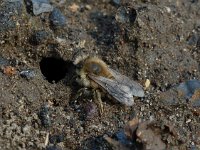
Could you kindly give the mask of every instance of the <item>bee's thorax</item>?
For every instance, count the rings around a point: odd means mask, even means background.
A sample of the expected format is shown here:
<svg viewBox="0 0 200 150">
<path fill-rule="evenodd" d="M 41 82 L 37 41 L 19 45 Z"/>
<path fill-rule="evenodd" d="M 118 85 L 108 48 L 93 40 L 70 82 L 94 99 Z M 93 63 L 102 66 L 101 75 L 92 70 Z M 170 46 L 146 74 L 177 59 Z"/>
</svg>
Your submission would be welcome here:
<svg viewBox="0 0 200 150">
<path fill-rule="evenodd" d="M 107 65 L 104 63 L 106 62 L 104 62 L 98 58 L 94 58 L 96 57 L 87 59 L 85 63 L 84 64 L 83 68 L 88 74 L 92 74 L 97 76 L 101 76 L 109 78 L 113 77 L 112 76 L 112 75 L 109 70 Z"/>
</svg>

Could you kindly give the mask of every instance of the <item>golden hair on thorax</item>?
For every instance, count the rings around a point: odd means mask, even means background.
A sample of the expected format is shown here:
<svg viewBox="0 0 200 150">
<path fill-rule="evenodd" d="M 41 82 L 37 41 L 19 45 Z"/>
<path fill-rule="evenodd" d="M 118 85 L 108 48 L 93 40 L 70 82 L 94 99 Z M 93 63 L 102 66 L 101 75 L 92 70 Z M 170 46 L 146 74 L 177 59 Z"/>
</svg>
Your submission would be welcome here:
<svg viewBox="0 0 200 150">
<path fill-rule="evenodd" d="M 111 78 L 113 77 L 111 73 L 109 71 L 107 64 L 100 59 L 96 57 L 91 57 L 87 59 L 86 59 L 83 66 L 83 70 L 87 73 L 99 76 L 108 77 L 106 78 Z"/>
</svg>

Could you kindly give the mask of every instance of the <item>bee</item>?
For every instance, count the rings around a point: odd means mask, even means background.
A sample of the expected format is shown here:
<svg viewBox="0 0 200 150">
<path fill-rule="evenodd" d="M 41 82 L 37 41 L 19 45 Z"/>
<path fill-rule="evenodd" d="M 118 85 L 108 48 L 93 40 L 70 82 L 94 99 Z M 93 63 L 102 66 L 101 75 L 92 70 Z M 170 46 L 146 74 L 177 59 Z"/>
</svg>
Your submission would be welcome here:
<svg viewBox="0 0 200 150">
<path fill-rule="evenodd" d="M 126 76 L 113 69 L 112 69 L 102 60 L 97 57 L 91 57 L 87 56 L 89 57 L 84 57 L 83 64 L 81 68 L 78 73 L 80 77 L 81 78 L 77 81 L 81 84 L 86 87 L 92 88 L 94 91 L 94 95 L 95 99 L 99 101 L 100 113 L 104 112 L 103 111 L 103 105 L 101 99 L 101 92 L 106 93 L 112 98 L 123 104 L 127 106 L 131 106 L 135 103 L 134 102 L 133 96 L 142 97 L 144 97 L 144 91 L 141 85 L 138 83 L 130 79 Z M 80 61 L 75 62 L 78 64 L 79 62 Z"/>
</svg>

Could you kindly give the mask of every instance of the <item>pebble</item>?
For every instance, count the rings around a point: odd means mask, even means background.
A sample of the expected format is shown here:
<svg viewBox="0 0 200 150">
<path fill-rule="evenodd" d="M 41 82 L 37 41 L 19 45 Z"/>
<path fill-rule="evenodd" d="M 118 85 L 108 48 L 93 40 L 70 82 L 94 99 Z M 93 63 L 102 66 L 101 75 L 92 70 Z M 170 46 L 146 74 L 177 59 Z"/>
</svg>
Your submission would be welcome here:
<svg viewBox="0 0 200 150">
<path fill-rule="evenodd" d="M 50 21 L 51 24 L 54 29 L 60 28 L 65 26 L 66 24 L 66 18 L 63 14 L 58 8 L 54 8 L 49 17 Z"/>
<path fill-rule="evenodd" d="M 34 45 L 38 45 L 43 43 L 47 40 L 49 36 L 48 32 L 47 32 L 44 30 L 39 30 L 41 31 L 36 31 L 31 37 L 29 41 L 30 41 L 30 43 Z"/>
<path fill-rule="evenodd" d="M 193 120 L 189 119 L 185 121 L 187 122 L 185 123 L 189 123 Z"/>
<path fill-rule="evenodd" d="M 91 5 L 87 5 L 89 4 L 85 5 L 85 7 L 87 10 L 91 10 L 92 9 Z"/>
<path fill-rule="evenodd" d="M 146 79 L 145 85 L 145 89 L 149 87 L 151 83 L 149 79 Z"/>
<path fill-rule="evenodd" d="M 72 4 L 72 5 L 68 7 L 71 12 L 77 12 L 80 7 L 78 7 L 80 6 L 75 3 Z"/>
<path fill-rule="evenodd" d="M 33 70 L 24 70 L 20 72 L 20 76 L 27 79 L 28 80 L 33 79 L 35 76 L 35 71 Z"/>
<path fill-rule="evenodd" d="M 163 103 L 169 105 L 175 105 L 179 103 L 181 99 L 182 102 L 191 104 L 194 107 L 200 107 L 200 81 L 193 79 L 195 80 L 191 80 L 181 83 L 180 84 L 173 87 L 167 91 L 160 94 L 160 98 Z"/>
<path fill-rule="evenodd" d="M 0 56 L 0 66 L 3 67 L 1 66 L 6 66 L 10 65 L 10 62 L 6 59 Z"/>
<path fill-rule="evenodd" d="M 54 144 L 59 143 L 64 141 L 64 135 L 62 134 L 58 135 L 54 135 L 50 136 L 49 141 L 50 143 Z"/>
<path fill-rule="evenodd" d="M 9 66 L 5 66 L 3 69 L 3 73 L 7 75 L 7 76 L 11 76 L 16 75 L 17 71 L 15 67 Z"/>
<path fill-rule="evenodd" d="M 31 126 L 27 125 L 25 125 L 22 130 L 24 134 L 30 134 L 31 128 Z"/>
<path fill-rule="evenodd" d="M 119 7 L 115 16 L 116 21 L 123 24 L 130 23 L 128 24 L 133 24 L 135 22 L 137 15 L 137 14 L 136 10 L 132 8 L 127 8 L 122 6 L 120 7 Z"/>
<path fill-rule="evenodd" d="M 188 38 L 187 43 L 189 45 L 198 47 L 199 45 L 200 47 L 199 43 L 200 45 L 200 34 L 196 33 L 194 33 Z"/>
<path fill-rule="evenodd" d="M 51 121 L 50 116 L 49 109 L 48 105 L 43 105 L 41 108 L 40 113 L 39 111 L 38 116 L 41 121 L 42 126 L 47 127 L 49 127 L 51 125 Z"/>
<path fill-rule="evenodd" d="M 119 131 L 118 131 L 115 136 L 116 136 L 119 142 L 125 145 L 127 145 L 131 146 L 132 145 L 132 141 L 128 139 L 123 130 Z"/>
<path fill-rule="evenodd" d="M 69 120 L 72 118 L 70 116 L 66 116 L 66 119 Z"/>
<path fill-rule="evenodd" d="M 77 127 L 75 130 L 76 133 L 80 135 L 82 133 L 83 133 L 84 130 L 83 127 Z"/>
<path fill-rule="evenodd" d="M 32 0 L 32 4 L 33 12 L 34 15 L 38 15 L 45 12 L 49 12 L 53 11 L 53 7 L 49 2 L 49 0 Z"/>
<path fill-rule="evenodd" d="M 119 6 L 121 2 L 121 0 L 112 0 L 112 3 L 117 6 Z"/>
</svg>

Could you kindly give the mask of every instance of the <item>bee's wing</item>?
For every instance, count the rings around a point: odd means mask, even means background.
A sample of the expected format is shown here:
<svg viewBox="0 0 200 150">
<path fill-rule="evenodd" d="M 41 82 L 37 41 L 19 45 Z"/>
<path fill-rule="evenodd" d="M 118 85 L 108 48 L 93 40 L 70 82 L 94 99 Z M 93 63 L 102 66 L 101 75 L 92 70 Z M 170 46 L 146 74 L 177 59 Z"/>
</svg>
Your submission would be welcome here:
<svg viewBox="0 0 200 150">
<path fill-rule="evenodd" d="M 125 86 L 128 86 L 130 88 L 132 95 L 140 97 L 144 97 L 144 91 L 141 85 L 138 83 L 128 78 L 127 76 L 123 75 L 116 71 L 110 68 L 109 69 L 109 70 L 115 79 L 116 81 Z"/>
<path fill-rule="evenodd" d="M 97 76 L 89 75 L 89 77 L 102 87 L 104 89 L 112 96 L 117 100 L 122 103 L 128 106 L 132 106 L 134 103 L 134 102 L 131 89 L 130 87 L 122 84 L 118 82 L 116 81 L 118 80 L 114 80 L 100 76 Z"/>
</svg>

